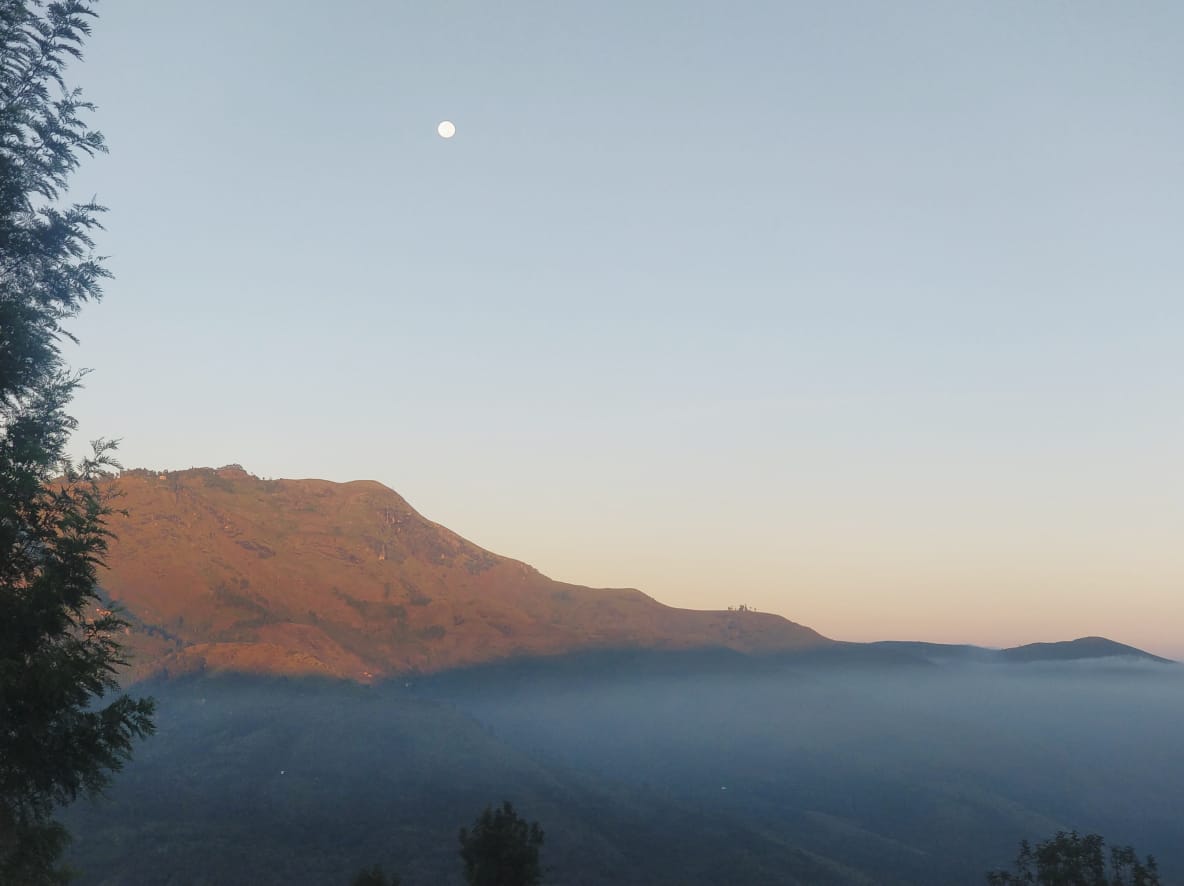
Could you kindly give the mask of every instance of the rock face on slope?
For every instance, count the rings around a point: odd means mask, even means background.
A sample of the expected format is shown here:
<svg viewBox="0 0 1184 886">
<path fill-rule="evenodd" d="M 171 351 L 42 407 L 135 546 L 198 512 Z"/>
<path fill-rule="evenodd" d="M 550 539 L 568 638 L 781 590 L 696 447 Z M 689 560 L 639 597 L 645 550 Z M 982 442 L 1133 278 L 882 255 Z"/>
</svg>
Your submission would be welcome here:
<svg viewBox="0 0 1184 886">
<path fill-rule="evenodd" d="M 298 675 L 318 674 L 367 681 L 404 673 L 434 671 L 519 656 L 538 656 L 601 648 L 685 649 L 723 647 L 745 652 L 780 652 L 828 645 L 830 641 L 810 629 L 768 613 L 692 611 L 668 607 L 633 589 L 591 589 L 550 580 L 526 564 L 488 552 L 421 516 L 393 491 L 370 480 L 339 484 L 318 480 L 262 480 L 235 466 L 162 473 L 129 470 L 116 480 L 128 517 L 117 517 L 103 587 L 133 622 L 134 672 L 139 675 L 216 670 Z"/>
</svg>

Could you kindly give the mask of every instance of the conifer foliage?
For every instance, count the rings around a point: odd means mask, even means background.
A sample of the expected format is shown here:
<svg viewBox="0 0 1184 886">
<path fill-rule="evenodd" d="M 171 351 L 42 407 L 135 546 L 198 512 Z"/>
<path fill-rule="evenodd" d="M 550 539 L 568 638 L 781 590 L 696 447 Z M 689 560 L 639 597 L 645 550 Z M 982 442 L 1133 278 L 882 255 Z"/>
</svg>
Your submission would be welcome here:
<svg viewBox="0 0 1184 886">
<path fill-rule="evenodd" d="M 1076 832 L 1059 831 L 1053 838 L 1041 842 L 1034 848 L 1026 841 L 1022 841 L 1014 872 L 1002 871 L 989 872 L 987 878 L 989 886 L 1018 886 L 1025 883 L 1034 886 L 1160 886 L 1157 865 L 1152 855 L 1142 861 L 1131 846 L 1110 848 L 1108 859 L 1104 837 L 1097 834 L 1080 835 Z"/>
<path fill-rule="evenodd" d="M 542 869 L 540 863 L 540 850 L 544 841 L 544 833 L 537 822 L 529 823 L 518 814 L 510 802 L 506 801 L 500 808 L 488 807 L 478 816 L 471 829 L 462 828 L 459 833 L 460 850 L 466 881 L 473 886 L 538 886 L 542 881 Z"/>
<path fill-rule="evenodd" d="M 98 300 L 107 271 L 92 251 L 101 205 L 65 202 L 68 179 L 83 158 L 105 150 L 101 134 L 89 128 L 84 118 L 94 108 L 63 79 L 68 63 L 78 60 L 94 14 L 91 3 L 78 1 L 0 0 L 0 882 L 32 885 L 64 881 L 58 859 L 68 836 L 53 816 L 60 805 L 101 789 L 129 757 L 134 739 L 152 732 L 152 701 L 119 695 L 115 675 L 123 657 L 118 639 L 127 624 L 104 603 L 96 581 L 109 536 L 107 521 L 114 511 L 110 494 L 100 482 L 113 463 L 110 443 L 96 442 L 93 457 L 72 465 L 65 448 L 75 422 L 65 411 L 82 375 L 67 369 L 59 346 L 72 338 L 63 325 L 87 302 Z"/>
</svg>

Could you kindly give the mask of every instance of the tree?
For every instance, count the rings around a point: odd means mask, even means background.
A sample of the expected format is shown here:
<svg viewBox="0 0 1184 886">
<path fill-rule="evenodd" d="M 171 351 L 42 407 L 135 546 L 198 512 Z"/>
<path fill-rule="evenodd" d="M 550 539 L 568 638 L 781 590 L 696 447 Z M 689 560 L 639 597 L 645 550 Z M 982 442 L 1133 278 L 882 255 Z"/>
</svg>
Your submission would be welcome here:
<svg viewBox="0 0 1184 886">
<path fill-rule="evenodd" d="M 94 12 L 83 0 L 0 0 L 0 882 L 32 885 L 66 880 L 57 862 L 68 835 L 53 818 L 58 806 L 101 790 L 129 756 L 133 740 L 152 732 L 153 703 L 117 694 L 116 670 L 124 663 L 118 638 L 127 625 L 102 599 L 96 580 L 110 533 L 105 524 L 113 512 L 111 493 L 101 482 L 113 463 L 110 443 L 96 442 L 93 456 L 74 466 L 65 453 L 74 422 L 65 410 L 82 376 L 65 368 L 59 344 L 72 336 L 62 327 L 86 302 L 98 300 L 107 270 L 91 250 L 102 207 L 92 202 L 63 204 L 62 195 L 81 158 L 105 150 L 103 138 L 82 120 L 94 108 L 64 82 L 66 63 L 79 58 Z"/>
<path fill-rule="evenodd" d="M 400 886 L 400 879 L 397 875 L 393 875 L 388 879 L 384 873 L 381 866 L 376 865 L 368 869 L 361 870 L 354 878 L 352 882 L 352 886 Z"/>
<path fill-rule="evenodd" d="M 1061 832 L 1032 848 L 1026 840 L 1021 843 L 1014 872 L 996 871 L 988 873 L 987 880 L 993 886 L 1009 884 L 1034 884 L 1038 886 L 1160 886 L 1155 859 L 1149 856 L 1141 863 L 1132 846 L 1111 848 L 1107 862 L 1103 837 L 1096 834 L 1081 836 L 1076 832 Z"/>
<path fill-rule="evenodd" d="M 544 840 L 544 834 L 537 822 L 528 823 L 518 815 L 508 800 L 498 810 L 488 806 L 473 824 L 472 831 L 462 828 L 459 833 L 460 853 L 464 866 L 466 881 L 473 886 L 537 886 L 543 877 L 538 854 Z"/>
</svg>

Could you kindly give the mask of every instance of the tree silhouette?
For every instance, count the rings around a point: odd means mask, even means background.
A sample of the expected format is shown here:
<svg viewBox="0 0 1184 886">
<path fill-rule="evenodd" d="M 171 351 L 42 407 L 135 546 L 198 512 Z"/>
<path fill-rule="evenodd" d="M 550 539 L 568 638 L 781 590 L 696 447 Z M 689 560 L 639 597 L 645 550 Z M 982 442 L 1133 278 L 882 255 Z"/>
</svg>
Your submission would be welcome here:
<svg viewBox="0 0 1184 886">
<path fill-rule="evenodd" d="M 1010 884 L 1033 884 L 1037 886 L 1159 886 L 1160 882 L 1154 857 L 1149 856 L 1142 863 L 1131 846 L 1111 848 L 1107 865 L 1104 838 L 1096 834 L 1081 836 L 1076 832 L 1060 831 L 1052 839 L 1041 842 L 1033 849 L 1025 839 L 1021 844 L 1014 872 L 994 871 L 987 874 L 987 882 L 993 886 L 1006 886 Z"/>
<path fill-rule="evenodd" d="M 62 205 L 60 198 L 81 157 L 105 150 L 101 134 L 89 129 L 81 117 L 92 108 L 62 78 L 67 62 L 78 57 L 94 11 L 82 0 L 0 0 L 0 882 L 32 886 L 66 880 L 57 862 L 68 835 L 52 818 L 58 805 L 101 789 L 129 756 L 133 739 L 152 732 L 152 702 L 119 696 L 104 706 L 99 700 L 117 689 L 115 671 L 123 663 L 117 638 L 127 625 L 100 597 L 96 580 L 109 535 L 104 520 L 113 513 L 110 495 L 100 483 L 111 461 L 109 444 L 96 443 L 94 457 L 74 467 L 64 454 L 74 422 L 64 411 L 82 376 L 65 369 L 59 345 L 69 334 L 62 325 L 88 301 L 98 300 L 107 271 L 90 250 L 101 207 L 94 203 Z"/>
<path fill-rule="evenodd" d="M 510 802 L 506 801 L 500 808 L 487 807 L 476 820 L 471 830 L 463 828 L 459 832 L 460 851 L 466 879 L 471 886 L 537 886 L 542 880 L 539 852 L 544 840 L 544 834 L 537 822 L 528 823 L 518 815 Z"/>
<path fill-rule="evenodd" d="M 384 873 L 380 865 L 376 865 L 368 869 L 364 869 L 355 876 L 352 882 L 352 886 L 400 886 L 400 878 L 396 875 L 392 875 L 388 878 Z"/>
</svg>

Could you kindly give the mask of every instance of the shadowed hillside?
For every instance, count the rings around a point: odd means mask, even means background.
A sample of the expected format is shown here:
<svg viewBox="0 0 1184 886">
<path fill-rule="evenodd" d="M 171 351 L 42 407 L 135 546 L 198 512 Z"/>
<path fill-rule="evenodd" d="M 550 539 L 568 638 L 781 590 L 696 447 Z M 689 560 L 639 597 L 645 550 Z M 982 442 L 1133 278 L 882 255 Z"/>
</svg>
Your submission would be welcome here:
<svg viewBox="0 0 1184 886">
<path fill-rule="evenodd" d="M 178 674 L 210 669 L 273 674 L 317 674 L 367 681 L 398 673 L 427 672 L 507 658 L 606 648 L 689 649 L 719 647 L 745 652 L 777 652 L 823 646 L 831 642 L 814 631 L 771 614 L 748 612 L 701 612 L 667 607 L 633 589 L 592 589 L 553 581 L 525 564 L 492 554 L 421 516 L 393 491 L 371 480 L 339 484 L 317 480 L 262 480 L 235 466 L 162 473 L 129 470 L 117 481 L 128 516 L 116 520 L 104 588 L 131 616 L 138 674 Z"/>
<path fill-rule="evenodd" d="M 1069 641 L 1041 642 L 1003 649 L 995 649 L 963 644 L 945 644 L 914 641 L 880 641 L 866 645 L 883 650 L 889 650 L 933 663 L 1032 664 L 1081 661 L 1111 660 L 1115 662 L 1175 665 L 1175 661 L 1154 655 L 1143 650 L 1102 637 L 1086 637 Z M 842 644 L 835 644 L 826 650 L 831 651 Z"/>
<path fill-rule="evenodd" d="M 76 838 L 70 854 L 83 886 L 211 884 L 346 884 L 351 873 L 374 862 L 401 873 L 406 886 L 461 884 L 455 832 L 487 804 L 508 800 L 548 832 L 543 854 L 550 886 L 608 885 L 732 886 L 942 886 L 981 883 L 986 869 L 1008 864 L 1020 839 L 1039 840 L 1062 829 L 1101 833 L 1156 854 L 1166 886 L 1184 886 L 1184 832 L 1178 810 L 1184 779 L 1182 672 L 1176 667 L 1102 661 L 1021 666 L 954 663 L 945 666 L 842 668 L 815 656 L 745 658 L 736 654 L 583 653 L 559 668 L 540 662 L 466 669 L 428 678 L 364 686 L 345 681 L 236 676 L 152 681 L 140 688 L 159 699 L 159 728 L 102 800 L 73 805 L 66 819 Z"/>
<path fill-rule="evenodd" d="M 724 883 L 776 886 L 869 886 L 873 881 L 838 861 L 802 850 L 787 833 L 753 827 L 729 809 L 704 815 L 701 803 L 552 763 L 501 741 L 490 729 L 449 705 L 419 698 L 399 685 L 367 687 L 327 680 L 221 677 L 153 682 L 147 686 L 160 701 L 160 734 L 143 748 L 104 800 L 72 806 L 67 819 L 76 837 L 70 854 L 83 886 L 205 884 L 229 886 L 281 883 L 291 886 L 345 886 L 357 869 L 377 862 L 401 873 L 407 886 L 462 886 L 456 831 L 484 806 L 509 798 L 546 828 L 546 883 L 556 886 L 677 886 Z"/>
<path fill-rule="evenodd" d="M 1137 648 L 1102 637 L 1085 637 L 1069 641 L 1034 643 L 1002 650 L 998 653 L 1003 660 L 1018 663 L 1072 661 L 1115 658 L 1132 659 L 1164 664 L 1171 663 L 1169 659 L 1153 655 Z"/>
</svg>

